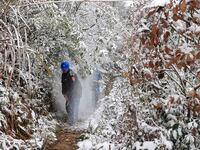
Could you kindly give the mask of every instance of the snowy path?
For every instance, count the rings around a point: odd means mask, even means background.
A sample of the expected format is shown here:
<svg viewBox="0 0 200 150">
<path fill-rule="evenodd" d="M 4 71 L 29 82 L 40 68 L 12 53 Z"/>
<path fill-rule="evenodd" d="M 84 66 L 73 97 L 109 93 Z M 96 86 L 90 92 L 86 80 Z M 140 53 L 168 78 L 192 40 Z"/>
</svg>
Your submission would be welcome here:
<svg viewBox="0 0 200 150">
<path fill-rule="evenodd" d="M 70 127 L 65 121 L 67 121 L 63 118 L 67 118 L 67 114 L 65 114 L 66 110 L 65 109 L 65 101 L 63 95 L 61 95 L 60 89 L 55 88 L 53 93 L 56 93 L 56 107 L 58 111 L 56 115 L 56 120 L 58 120 L 59 124 L 59 128 L 56 132 L 56 136 L 57 140 L 52 144 L 46 144 L 45 148 L 42 149 L 45 150 L 73 150 L 78 148 L 77 144 L 80 139 L 81 134 L 86 132 L 88 125 L 89 124 L 88 119 L 93 113 L 95 108 L 94 107 L 94 101 L 92 93 L 92 76 L 89 76 L 86 80 L 81 80 L 81 84 L 85 87 L 82 92 L 82 97 L 80 101 L 79 110 L 79 119 L 78 123 L 73 126 Z M 59 78 L 58 81 L 59 83 Z"/>
<path fill-rule="evenodd" d="M 46 150 L 74 150 L 78 149 L 77 143 L 78 143 L 81 137 L 81 134 L 85 131 L 77 128 L 72 127 L 74 128 L 72 128 L 62 125 L 59 130 L 58 130 L 56 134 L 57 138 L 57 141 L 56 141 L 52 144 L 49 145 L 49 144 L 43 149 Z"/>
</svg>

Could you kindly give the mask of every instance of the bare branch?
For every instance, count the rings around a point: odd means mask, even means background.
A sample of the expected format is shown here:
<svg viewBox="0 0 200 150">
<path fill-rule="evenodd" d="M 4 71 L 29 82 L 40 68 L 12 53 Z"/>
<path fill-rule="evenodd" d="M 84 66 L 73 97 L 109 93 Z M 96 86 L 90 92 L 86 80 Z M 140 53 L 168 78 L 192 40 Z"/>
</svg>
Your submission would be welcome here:
<svg viewBox="0 0 200 150">
<path fill-rule="evenodd" d="M 194 88 L 195 92 L 199 87 L 200 89 L 200 84 L 199 84 L 195 87 Z"/>
</svg>

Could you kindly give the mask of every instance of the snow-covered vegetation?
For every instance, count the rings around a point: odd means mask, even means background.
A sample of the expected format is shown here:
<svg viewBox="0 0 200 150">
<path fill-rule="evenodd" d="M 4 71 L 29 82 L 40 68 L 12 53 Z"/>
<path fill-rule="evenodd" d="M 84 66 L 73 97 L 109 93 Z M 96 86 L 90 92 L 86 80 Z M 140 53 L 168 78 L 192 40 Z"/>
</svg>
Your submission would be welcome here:
<svg viewBox="0 0 200 150">
<path fill-rule="evenodd" d="M 107 149 L 120 149 L 124 147 L 125 149 L 128 148 L 133 148 L 132 143 L 137 127 L 135 107 L 133 98 L 131 93 L 133 88 L 132 87 L 129 83 L 128 80 L 121 78 L 117 77 L 114 83 L 109 84 L 113 84 L 112 91 L 111 89 L 110 94 L 99 101 L 100 105 L 94 114 L 91 116 L 90 121 L 88 126 L 88 130 L 89 134 L 86 134 L 85 137 L 86 140 L 82 141 L 78 144 L 82 150 L 87 149 L 100 149 L 98 148 Z M 130 101 L 132 101 L 132 105 L 130 105 Z M 123 89 L 124 90 L 119 90 L 119 89 Z"/>
<path fill-rule="evenodd" d="M 141 28 L 139 29 L 140 43 L 138 56 L 136 55 L 133 57 L 138 57 L 138 60 L 135 64 L 135 68 L 141 67 L 145 69 L 134 72 L 135 75 L 130 80 L 134 82 L 140 82 L 134 85 L 137 87 L 134 95 L 139 99 L 138 107 L 139 111 L 138 118 L 139 118 L 138 123 L 142 122 L 139 127 L 142 131 L 140 140 L 156 140 L 160 141 L 167 140 L 170 142 L 165 142 L 159 145 L 158 148 L 179 149 L 200 149 L 199 140 L 200 137 L 199 132 L 200 127 L 199 116 L 199 80 L 198 76 L 199 62 L 199 37 L 200 33 L 199 31 L 200 17 L 199 13 L 200 6 L 198 1 L 184 1 L 171 1 L 162 6 L 156 6 L 152 8 L 148 8 L 148 14 L 141 22 Z"/>
<path fill-rule="evenodd" d="M 125 61 L 119 63 L 122 66 L 127 65 L 127 67 L 122 67 L 121 72 L 122 77 L 129 79 L 129 82 L 133 89 L 131 90 L 132 98 L 128 99 L 123 98 L 128 104 L 126 107 L 120 106 L 121 98 L 114 106 L 118 111 L 113 110 L 113 93 L 111 92 L 109 97 L 103 103 L 111 102 L 104 107 L 104 109 L 100 107 L 101 120 L 98 117 L 100 127 L 93 123 L 95 119 L 91 118 L 91 124 L 92 128 L 98 129 L 94 134 L 91 130 L 91 136 L 87 135 L 88 139 L 78 144 L 82 147 L 89 146 L 95 148 L 107 149 L 108 147 L 112 148 L 125 149 L 199 149 L 199 131 L 200 127 L 199 116 L 199 33 L 200 18 L 199 11 L 200 7 L 198 1 L 186 1 L 165 1 L 161 2 L 157 1 L 147 4 L 143 8 L 143 13 L 138 14 L 139 18 L 139 24 L 134 24 L 135 29 L 131 36 L 127 41 L 123 49 L 125 54 Z M 125 130 L 125 135 L 119 139 L 115 139 L 115 136 L 110 137 L 110 135 L 122 134 L 118 128 L 113 127 L 107 127 L 111 121 L 117 124 L 121 124 L 117 121 L 120 117 L 119 112 L 125 113 L 129 107 L 134 108 L 131 117 L 137 123 L 130 123 L 131 127 Z M 119 98 L 119 90 L 114 95 L 114 101 Z M 128 88 L 126 84 L 120 91 Z M 105 130 L 112 132 L 105 135 Z M 104 138 L 97 139 L 104 134 Z M 132 19 L 137 21 L 137 16 Z M 112 116 L 107 118 L 107 113 Z M 107 121 L 106 125 L 101 123 Z M 129 119 L 124 116 L 124 120 Z M 128 92 L 123 94 L 127 96 Z M 126 122 L 122 124 L 129 125 Z M 122 51 L 121 56 L 124 56 Z M 122 138 L 125 141 L 121 142 Z"/>
<path fill-rule="evenodd" d="M 43 149 L 49 143 L 56 139 L 55 133 L 59 124 L 55 116 L 56 109 L 54 105 L 59 97 L 60 82 L 59 62 L 64 59 L 70 60 L 72 68 L 85 80 L 94 69 L 98 69 L 102 75 L 101 86 L 101 98 L 98 102 L 97 110 L 86 121 L 87 133 L 83 133 L 83 140 L 78 143 L 79 149 L 83 150 L 96 149 L 153 149 L 200 149 L 200 123 L 199 119 L 200 105 L 199 81 L 200 77 L 199 63 L 200 55 L 200 5 L 199 0 L 155 0 L 151 1 L 145 0 L 139 0 L 125 3 L 120 1 L 110 2 L 87 2 L 83 1 L 69 2 L 41 0 L 36 1 L 18 0 L 1 0 L 0 5 L 0 105 L 0 149 Z"/>
</svg>

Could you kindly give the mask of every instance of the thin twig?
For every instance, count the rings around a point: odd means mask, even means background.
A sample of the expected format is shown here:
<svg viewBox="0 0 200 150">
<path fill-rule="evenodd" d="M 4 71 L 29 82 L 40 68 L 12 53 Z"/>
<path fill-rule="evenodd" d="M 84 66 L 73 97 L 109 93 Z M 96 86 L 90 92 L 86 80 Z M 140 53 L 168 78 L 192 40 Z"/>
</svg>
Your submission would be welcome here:
<svg viewBox="0 0 200 150">
<path fill-rule="evenodd" d="M 9 28 L 6 24 L 2 19 L 0 19 L 0 23 L 2 23 L 10 35 L 12 39 L 12 36 L 13 38 L 12 33 Z"/>
<path fill-rule="evenodd" d="M 183 95 L 185 95 L 185 92 L 183 90 L 181 85 L 173 78 L 167 73 L 166 73 L 170 78 L 170 79 L 176 83 L 180 88 Z"/>
<path fill-rule="evenodd" d="M 188 36 L 183 34 L 179 33 L 175 27 L 171 24 L 169 25 L 180 35 L 189 40 L 193 42 L 197 45 L 199 43 L 195 41 L 195 40 Z"/>
<path fill-rule="evenodd" d="M 195 87 L 194 88 L 195 92 L 199 87 L 200 89 L 200 84 L 199 84 Z"/>
<path fill-rule="evenodd" d="M 183 81 L 179 73 L 174 65 L 172 65 L 173 68 L 176 74 L 179 79 L 182 86 L 182 90 L 185 91 L 185 86 Z M 184 91 L 184 93 L 185 93 L 185 92 Z"/>
</svg>

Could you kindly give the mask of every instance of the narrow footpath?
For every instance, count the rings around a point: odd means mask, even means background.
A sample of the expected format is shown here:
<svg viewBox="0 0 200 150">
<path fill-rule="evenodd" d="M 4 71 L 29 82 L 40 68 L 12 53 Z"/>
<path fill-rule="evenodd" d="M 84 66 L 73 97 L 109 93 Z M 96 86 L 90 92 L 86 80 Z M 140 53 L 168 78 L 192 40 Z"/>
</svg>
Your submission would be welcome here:
<svg viewBox="0 0 200 150">
<path fill-rule="evenodd" d="M 56 141 L 52 144 L 47 144 L 43 150 L 77 150 L 78 148 L 77 144 L 80 140 L 81 136 L 81 134 L 84 132 L 79 130 L 74 130 L 66 128 L 60 128 L 58 132 L 57 130 L 56 137 L 57 135 L 57 141 Z"/>
</svg>

